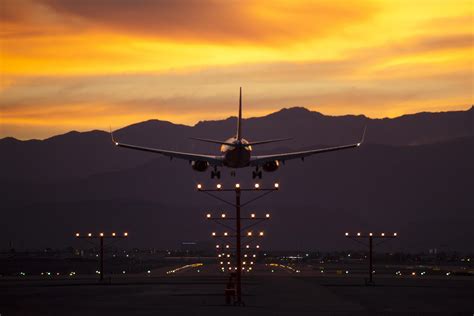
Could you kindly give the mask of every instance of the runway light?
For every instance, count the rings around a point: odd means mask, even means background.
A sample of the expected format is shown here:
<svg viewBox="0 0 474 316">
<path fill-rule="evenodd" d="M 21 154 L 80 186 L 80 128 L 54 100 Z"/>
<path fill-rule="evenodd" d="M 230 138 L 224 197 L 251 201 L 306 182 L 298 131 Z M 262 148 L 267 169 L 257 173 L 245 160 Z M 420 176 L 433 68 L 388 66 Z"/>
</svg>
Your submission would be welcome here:
<svg viewBox="0 0 474 316">
<path fill-rule="evenodd" d="M 270 214 L 268 212 L 265 216 L 266 218 L 270 218 Z"/>
<path fill-rule="evenodd" d="M 115 237 L 116 235 L 115 231 L 114 233 L 113 231 L 112 236 Z"/>
<path fill-rule="evenodd" d="M 252 236 L 252 232 L 247 232 L 247 236 Z"/>
<path fill-rule="evenodd" d="M 247 250 L 249 248 L 251 247 L 248 245 L 246 245 Z"/>
<path fill-rule="evenodd" d="M 149 274 L 152 272 L 149 270 L 146 272 Z"/>
<path fill-rule="evenodd" d="M 80 236 L 80 233 L 76 233 L 75 236 L 78 237 Z"/>
<path fill-rule="evenodd" d="M 92 233 L 88 233 L 88 237 L 92 237 Z"/>
<path fill-rule="evenodd" d="M 227 254 L 228 259 L 230 256 L 230 254 Z"/>
<path fill-rule="evenodd" d="M 345 236 L 349 236 L 349 233 L 347 232 L 346 231 Z"/>
<path fill-rule="evenodd" d="M 258 245 L 255 247 L 258 249 L 261 247 Z"/>
<path fill-rule="evenodd" d="M 259 232 L 259 236 L 264 236 L 264 232 L 262 231 L 263 232 Z"/>
<path fill-rule="evenodd" d="M 220 246 L 218 245 L 216 245 L 216 248 L 220 248 Z"/>
<path fill-rule="evenodd" d="M 212 236 L 216 236 L 216 232 L 212 232 Z"/>
<path fill-rule="evenodd" d="M 257 183 L 255 183 L 254 187 L 256 188 L 254 189 L 259 189 L 260 185 Z"/>
<path fill-rule="evenodd" d="M 100 237 L 103 237 L 104 235 L 104 233 L 102 231 L 100 234 Z"/>
<path fill-rule="evenodd" d="M 197 184 L 197 189 L 200 190 L 202 189 L 202 185 L 201 184 Z"/>
<path fill-rule="evenodd" d="M 211 218 L 211 214 L 209 212 L 206 216 L 206 218 Z"/>
<path fill-rule="evenodd" d="M 222 219 L 223 218 L 226 218 L 226 214 L 221 214 Z"/>
<path fill-rule="evenodd" d="M 373 233 L 369 233 L 369 236 L 373 236 Z"/>
<path fill-rule="evenodd" d="M 226 245 L 226 248 L 229 249 L 231 247 L 228 245 Z"/>
<path fill-rule="evenodd" d="M 224 232 L 224 236 L 228 236 L 228 233 L 226 232 Z"/>
<path fill-rule="evenodd" d="M 217 190 L 218 188 L 219 190 L 223 187 L 222 186 L 221 184 L 217 184 L 216 188 L 217 186 Z"/>
<path fill-rule="evenodd" d="M 381 233 L 382 238 L 384 235 L 385 237 L 385 233 Z"/>
<path fill-rule="evenodd" d="M 238 183 L 236 183 L 235 186 L 235 188 L 240 188 L 240 184 Z"/>
<path fill-rule="evenodd" d="M 279 187 L 279 183 L 274 183 L 274 186 L 277 190 Z"/>
<path fill-rule="evenodd" d="M 361 236 L 361 233 L 359 232 L 358 231 L 357 236 Z"/>
<path fill-rule="evenodd" d="M 251 215 L 251 218 L 255 218 L 255 214 L 253 212 Z"/>
<path fill-rule="evenodd" d="M 392 235 L 396 237 L 397 235 L 397 233 L 395 233 Z"/>
<path fill-rule="evenodd" d="M 244 254 L 244 257 L 247 258 L 247 254 Z"/>
<path fill-rule="evenodd" d="M 128 232 L 124 232 L 123 236 L 124 235 L 126 238 L 128 236 Z"/>
</svg>

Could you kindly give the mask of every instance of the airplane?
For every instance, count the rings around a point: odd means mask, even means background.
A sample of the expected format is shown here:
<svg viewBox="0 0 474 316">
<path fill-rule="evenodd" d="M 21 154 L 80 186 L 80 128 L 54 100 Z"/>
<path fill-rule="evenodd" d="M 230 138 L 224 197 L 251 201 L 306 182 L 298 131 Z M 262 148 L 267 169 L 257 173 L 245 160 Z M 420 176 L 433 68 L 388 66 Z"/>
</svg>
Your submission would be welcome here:
<svg viewBox="0 0 474 316">
<path fill-rule="evenodd" d="M 318 154 L 360 147 L 364 140 L 365 136 L 365 127 L 360 142 L 352 144 L 311 150 L 255 156 L 252 155 L 252 146 L 255 146 L 288 140 L 291 138 L 277 139 L 250 142 L 242 137 L 242 88 L 240 88 L 239 103 L 239 108 L 236 135 L 224 141 L 210 139 L 196 138 L 190 138 L 195 140 L 222 145 L 220 146 L 221 155 L 209 155 L 181 152 L 155 148 L 151 148 L 122 143 L 115 140 L 111 131 L 111 138 L 115 146 L 136 150 L 155 153 L 170 157 L 189 161 L 193 170 L 200 172 L 205 172 L 210 166 L 213 170 L 211 172 L 211 178 L 215 178 L 220 179 L 222 173 L 217 168 L 224 167 L 235 169 L 250 167 L 256 168 L 252 173 L 253 179 L 258 178 L 262 179 L 262 170 L 266 172 L 273 172 L 277 170 L 281 164 L 288 160 L 300 158 L 304 161 L 305 157 Z M 235 170 L 232 170 L 231 176 L 235 176 Z"/>
</svg>

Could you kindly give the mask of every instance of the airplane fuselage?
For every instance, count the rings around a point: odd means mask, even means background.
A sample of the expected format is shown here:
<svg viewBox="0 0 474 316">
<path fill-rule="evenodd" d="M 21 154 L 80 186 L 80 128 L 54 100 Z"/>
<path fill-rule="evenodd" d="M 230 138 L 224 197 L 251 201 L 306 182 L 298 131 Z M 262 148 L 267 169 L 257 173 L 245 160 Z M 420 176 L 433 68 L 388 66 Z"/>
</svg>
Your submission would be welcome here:
<svg viewBox="0 0 474 316">
<path fill-rule="evenodd" d="M 224 158 L 223 163 L 226 167 L 233 168 L 241 168 L 249 166 L 251 155 L 252 148 L 248 145 L 248 141 L 244 139 L 239 140 L 235 137 L 232 137 L 224 142 L 234 144 L 234 146 L 223 144 L 221 147 L 221 152 Z"/>
</svg>

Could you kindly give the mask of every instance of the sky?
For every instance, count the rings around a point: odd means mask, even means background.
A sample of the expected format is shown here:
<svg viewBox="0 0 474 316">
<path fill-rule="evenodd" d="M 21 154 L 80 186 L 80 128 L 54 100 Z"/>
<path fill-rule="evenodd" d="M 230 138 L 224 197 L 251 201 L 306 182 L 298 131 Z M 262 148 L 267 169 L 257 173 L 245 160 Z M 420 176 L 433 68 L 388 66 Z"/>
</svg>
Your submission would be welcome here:
<svg viewBox="0 0 474 316">
<path fill-rule="evenodd" d="M 285 107 L 301 106 L 329 115 L 362 114 L 373 118 L 392 117 L 424 111 L 466 110 L 473 104 L 474 78 L 474 3 L 470 0 L 415 0 L 302 1 L 280 0 L 266 1 L 228 0 L 0 0 L 0 137 L 12 136 L 21 139 L 42 139 L 72 130 L 84 131 L 95 129 L 107 130 L 150 119 L 166 120 L 191 126 L 202 120 L 224 119 L 237 113 L 239 86 L 243 87 L 244 117 L 262 116 Z"/>
</svg>

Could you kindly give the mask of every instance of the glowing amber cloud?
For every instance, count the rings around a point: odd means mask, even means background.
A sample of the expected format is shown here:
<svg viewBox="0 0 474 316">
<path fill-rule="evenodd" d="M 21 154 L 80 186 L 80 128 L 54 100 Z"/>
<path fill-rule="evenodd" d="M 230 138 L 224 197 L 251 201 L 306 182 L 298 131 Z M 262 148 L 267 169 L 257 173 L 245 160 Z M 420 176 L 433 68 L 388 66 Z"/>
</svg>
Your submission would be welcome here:
<svg viewBox="0 0 474 316">
<path fill-rule="evenodd" d="M 453 1 L 363 0 L 349 6 L 346 1 L 249 1 L 185 0 L 86 1 L 64 0 L 3 0 L 0 5 L 0 137 L 42 138 L 70 130 L 105 129 L 110 123 L 117 127 L 152 118 L 170 120 L 177 123 L 193 124 L 200 120 L 224 118 L 234 114 L 237 88 L 243 84 L 247 116 L 263 115 L 283 107 L 302 106 L 328 114 L 365 114 L 372 117 L 395 116 L 413 112 L 467 109 L 473 102 L 473 2 L 463 0 Z"/>
</svg>

